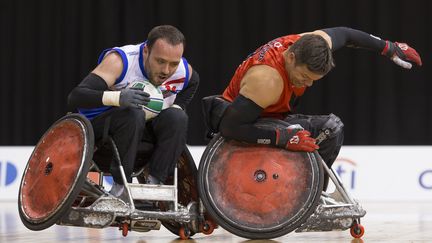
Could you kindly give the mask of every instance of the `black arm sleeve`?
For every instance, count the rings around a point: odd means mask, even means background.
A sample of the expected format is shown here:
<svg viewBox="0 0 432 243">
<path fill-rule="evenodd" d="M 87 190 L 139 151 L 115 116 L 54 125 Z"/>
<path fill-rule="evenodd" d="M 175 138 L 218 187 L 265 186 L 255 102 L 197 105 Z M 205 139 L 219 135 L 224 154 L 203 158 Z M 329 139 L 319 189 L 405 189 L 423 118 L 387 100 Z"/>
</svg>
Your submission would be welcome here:
<svg viewBox="0 0 432 243">
<path fill-rule="evenodd" d="M 94 108 L 103 106 L 102 99 L 104 91 L 108 89 L 107 85 L 103 78 L 93 73 L 91 73 L 85 77 L 80 84 L 71 91 L 68 97 L 68 106 L 69 110 L 75 110 L 78 108 Z"/>
<path fill-rule="evenodd" d="M 226 110 L 220 124 L 219 130 L 222 136 L 250 143 L 261 143 L 275 145 L 276 133 L 274 129 L 265 128 L 261 128 L 254 125 L 255 122 L 259 117 L 263 109 L 251 100 L 241 95 L 240 94 Z"/>
<path fill-rule="evenodd" d="M 191 77 L 186 88 L 178 93 L 174 102 L 174 104 L 178 105 L 184 110 L 193 98 L 198 88 L 200 79 L 199 75 L 194 69 L 191 76 Z"/>
<path fill-rule="evenodd" d="M 345 46 L 349 47 L 358 48 L 362 48 L 380 52 L 385 48 L 386 42 L 377 37 L 358 30 L 353 29 L 346 27 L 336 27 L 332 28 L 323 29 L 321 30 L 325 32 L 331 37 L 332 41 L 332 51 L 335 51 Z"/>
</svg>

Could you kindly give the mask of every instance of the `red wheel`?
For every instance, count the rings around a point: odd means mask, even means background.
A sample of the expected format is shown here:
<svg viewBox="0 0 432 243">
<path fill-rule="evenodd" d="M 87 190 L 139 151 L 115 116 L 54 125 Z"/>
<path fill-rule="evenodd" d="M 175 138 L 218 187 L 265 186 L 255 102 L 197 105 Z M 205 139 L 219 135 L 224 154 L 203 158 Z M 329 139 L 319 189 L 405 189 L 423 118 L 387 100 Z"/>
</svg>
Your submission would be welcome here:
<svg viewBox="0 0 432 243">
<path fill-rule="evenodd" d="M 122 234 L 125 238 L 126 237 L 129 231 L 129 225 L 126 223 L 124 223 L 120 225 L 120 229 L 122 230 Z"/>
<path fill-rule="evenodd" d="M 208 213 L 221 227 L 238 236 L 251 239 L 266 239 L 275 238 L 286 234 L 294 230 L 304 222 L 314 211 L 318 204 L 323 184 L 323 169 L 313 153 L 293 152 L 269 146 L 249 144 L 223 138 L 220 134 L 215 136 L 206 148 L 201 159 L 198 175 L 198 182 L 200 197 Z M 287 124 L 278 124 L 282 121 L 264 120 L 258 125 L 270 127 L 278 127 Z"/>
<path fill-rule="evenodd" d="M 47 228 L 56 223 L 71 206 L 80 192 L 86 178 L 93 151 L 94 138 L 92 126 L 86 118 L 78 114 L 71 114 L 60 119 L 52 125 L 39 141 L 34 150 L 28 162 L 23 174 L 20 187 L 18 201 L 18 207 L 21 220 L 26 227 L 32 230 L 42 230 Z"/>
<path fill-rule="evenodd" d="M 182 240 L 188 240 L 190 236 L 190 230 L 184 227 L 181 227 L 179 230 L 179 235 Z"/>
<path fill-rule="evenodd" d="M 213 222 L 207 220 L 203 222 L 204 223 L 200 225 L 200 230 L 203 234 L 208 235 L 212 234 L 215 228 L 215 226 Z"/>
<path fill-rule="evenodd" d="M 360 224 L 354 223 L 351 227 L 350 231 L 351 235 L 355 238 L 361 238 L 364 234 L 365 231 L 363 226 Z"/>
</svg>

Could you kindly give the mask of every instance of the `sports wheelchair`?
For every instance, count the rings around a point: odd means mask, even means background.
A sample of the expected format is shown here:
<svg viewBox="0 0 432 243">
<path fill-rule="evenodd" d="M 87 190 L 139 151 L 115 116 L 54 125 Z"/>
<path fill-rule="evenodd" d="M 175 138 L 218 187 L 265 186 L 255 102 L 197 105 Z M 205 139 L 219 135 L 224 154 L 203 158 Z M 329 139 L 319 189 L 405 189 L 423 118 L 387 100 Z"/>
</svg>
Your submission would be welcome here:
<svg viewBox="0 0 432 243">
<path fill-rule="evenodd" d="M 203 98 L 203 109 L 211 140 L 204 152 L 201 159 L 198 172 L 198 187 L 201 199 L 206 210 L 221 227 L 236 235 L 251 239 L 267 239 L 279 237 L 291 232 L 324 231 L 343 230 L 350 229 L 351 235 L 355 238 L 361 238 L 364 233 L 364 228 L 360 223 L 360 218 L 366 214 L 358 202 L 351 197 L 333 170 L 327 166 L 317 151 L 312 153 L 300 152 L 293 152 L 266 145 L 255 145 L 227 139 L 217 133 L 218 123 L 227 105 L 218 95 Z M 321 131 L 317 138 L 317 145 L 329 138 L 344 126 L 340 121 L 331 123 Z M 281 120 L 266 118 L 260 118 L 255 125 L 259 127 L 286 128 L 289 124 Z M 324 192 L 330 180 L 334 183 L 336 190 L 331 193 Z"/>
<path fill-rule="evenodd" d="M 127 183 L 116 145 L 109 136 L 105 145 L 95 145 L 93 130 L 90 122 L 83 115 L 71 113 L 65 116 L 54 123 L 45 133 L 39 141 L 29 159 L 21 180 L 18 198 L 18 208 L 20 217 L 24 225 L 30 230 L 43 230 L 55 224 L 70 226 L 77 226 L 93 228 L 118 227 L 125 237 L 129 231 L 146 232 L 152 230 L 159 230 L 162 225 L 182 239 L 186 239 L 197 233 L 211 234 L 217 226 L 206 213 L 199 199 L 197 187 L 197 168 L 189 151 L 186 147 L 178 161 L 173 175 L 169 178 L 165 185 L 150 185 L 135 183 Z M 109 173 L 109 166 L 113 161 L 119 167 L 126 186 L 127 198 L 116 198 L 106 191 L 103 184 L 103 177 Z M 136 165 L 133 175 L 139 182 L 145 181 L 146 171 L 145 161 L 151 156 L 152 148 L 151 143 L 144 146 L 138 151 Z M 139 209 L 136 205 L 140 200 L 153 201 L 156 208 L 150 209 Z"/>
</svg>

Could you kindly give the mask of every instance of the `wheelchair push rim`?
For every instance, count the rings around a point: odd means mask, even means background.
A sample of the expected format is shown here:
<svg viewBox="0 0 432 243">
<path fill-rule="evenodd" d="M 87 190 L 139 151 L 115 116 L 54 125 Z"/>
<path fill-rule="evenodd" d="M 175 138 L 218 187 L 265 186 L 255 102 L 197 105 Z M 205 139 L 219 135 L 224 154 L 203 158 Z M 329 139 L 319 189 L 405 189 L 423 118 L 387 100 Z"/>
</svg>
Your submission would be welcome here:
<svg viewBox="0 0 432 243">
<path fill-rule="evenodd" d="M 45 133 L 39 141 L 29 159 L 23 174 L 20 186 L 18 198 L 18 207 L 21 220 L 26 227 L 32 230 L 43 230 L 55 224 L 71 206 L 79 193 L 85 180 L 89 167 L 89 163 L 93 153 L 94 139 L 92 126 L 86 118 L 78 114 L 70 114 L 56 121 Z"/>
<path fill-rule="evenodd" d="M 294 230 L 304 222 L 314 211 L 318 203 L 323 184 L 323 174 L 321 166 L 312 153 L 306 153 L 292 152 L 268 146 L 247 144 L 231 140 L 226 140 L 218 134 L 207 147 L 201 160 L 198 175 L 200 196 L 206 209 L 219 225 L 232 233 L 242 237 L 253 239 L 269 239 L 284 235 Z M 261 126 L 280 126 L 280 122 L 264 121 Z"/>
</svg>

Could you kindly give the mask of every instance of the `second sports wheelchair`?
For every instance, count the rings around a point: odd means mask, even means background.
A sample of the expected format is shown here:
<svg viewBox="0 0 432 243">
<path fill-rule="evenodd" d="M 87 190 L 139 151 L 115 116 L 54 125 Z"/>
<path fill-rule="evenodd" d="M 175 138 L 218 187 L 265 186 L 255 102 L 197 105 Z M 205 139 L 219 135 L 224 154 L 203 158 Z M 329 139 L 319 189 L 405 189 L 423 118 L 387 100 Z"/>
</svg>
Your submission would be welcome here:
<svg viewBox="0 0 432 243">
<path fill-rule="evenodd" d="M 23 174 L 18 197 L 18 208 L 21 219 L 25 226 L 32 230 L 43 230 L 54 224 L 95 228 L 118 227 L 125 237 L 129 231 L 145 232 L 152 230 L 159 230 L 162 225 L 182 239 L 186 239 L 197 233 L 211 234 L 216 226 L 206 213 L 198 197 L 197 182 L 197 169 L 192 157 L 186 147 L 182 153 L 174 173 L 168 180 L 165 185 L 149 185 L 137 183 L 127 183 L 116 146 L 113 140 L 108 137 L 108 143 L 103 146 L 95 146 L 92 125 L 86 118 L 78 114 L 69 114 L 55 122 L 43 136 L 36 146 L 28 162 Z M 103 183 L 103 176 L 107 174 L 109 166 L 113 159 L 119 167 L 126 186 L 127 197 L 122 199 L 114 197 L 105 190 Z M 152 149 L 151 143 L 141 148 L 137 155 L 136 167 L 133 176 L 139 181 L 144 181 L 146 176 L 145 161 L 151 155 Z M 140 200 L 153 201 L 156 208 L 148 209 L 140 209 L 135 206 Z"/>
</svg>

